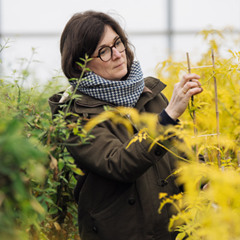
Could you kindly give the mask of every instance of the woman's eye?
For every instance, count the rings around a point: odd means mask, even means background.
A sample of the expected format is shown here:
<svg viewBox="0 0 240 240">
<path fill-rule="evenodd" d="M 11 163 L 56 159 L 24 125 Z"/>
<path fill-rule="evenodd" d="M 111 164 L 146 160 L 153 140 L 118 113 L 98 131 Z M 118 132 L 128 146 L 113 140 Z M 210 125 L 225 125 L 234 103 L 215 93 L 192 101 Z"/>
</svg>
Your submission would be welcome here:
<svg viewBox="0 0 240 240">
<path fill-rule="evenodd" d="M 121 44 L 121 42 L 122 44 L 121 39 L 119 39 L 115 42 L 115 46 L 117 46 Z"/>
<path fill-rule="evenodd" d="M 99 55 L 103 55 L 107 53 L 107 48 L 103 48 L 100 52 Z"/>
</svg>

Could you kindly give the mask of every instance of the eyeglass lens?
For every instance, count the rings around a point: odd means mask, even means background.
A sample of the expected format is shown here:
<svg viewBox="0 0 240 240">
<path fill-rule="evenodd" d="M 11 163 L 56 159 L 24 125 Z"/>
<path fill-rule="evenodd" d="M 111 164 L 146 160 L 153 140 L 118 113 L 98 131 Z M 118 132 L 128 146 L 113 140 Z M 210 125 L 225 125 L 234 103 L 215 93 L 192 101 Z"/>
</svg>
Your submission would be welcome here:
<svg viewBox="0 0 240 240">
<path fill-rule="evenodd" d="M 119 38 L 114 42 L 113 46 L 109 47 L 105 47 L 99 50 L 99 56 L 102 61 L 109 61 L 112 57 L 112 48 L 115 47 L 120 53 L 124 51 L 125 49 L 125 47 L 121 39 Z"/>
</svg>

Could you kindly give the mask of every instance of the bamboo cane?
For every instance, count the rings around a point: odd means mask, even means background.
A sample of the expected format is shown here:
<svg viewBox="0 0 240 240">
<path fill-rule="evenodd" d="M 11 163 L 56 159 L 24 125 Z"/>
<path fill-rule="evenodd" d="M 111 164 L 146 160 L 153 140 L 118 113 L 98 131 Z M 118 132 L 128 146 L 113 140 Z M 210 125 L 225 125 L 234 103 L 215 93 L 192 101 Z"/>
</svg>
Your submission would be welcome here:
<svg viewBox="0 0 240 240">
<path fill-rule="evenodd" d="M 238 167 L 240 168 L 240 151 L 238 151 L 237 154 Z"/>
<path fill-rule="evenodd" d="M 191 65 L 191 69 L 196 69 L 205 68 L 209 68 L 214 66 L 212 65 L 207 65 L 203 66 L 199 66 L 193 67 Z"/>
<path fill-rule="evenodd" d="M 217 155 L 218 165 L 220 168 L 221 164 L 220 150 L 219 139 L 220 132 L 219 129 L 219 118 L 218 101 L 217 84 L 217 83 L 215 75 L 215 60 L 213 48 L 211 52 L 212 56 L 213 73 L 214 86 L 215 96 L 215 103 L 216 119 L 216 131 L 217 135 L 218 149 L 219 149 Z"/>
<path fill-rule="evenodd" d="M 191 96 L 191 105 L 193 109 L 192 114 L 193 120 L 194 132 L 195 138 L 197 135 L 196 120 L 196 113 L 194 107 L 194 96 Z M 190 59 L 188 51 L 186 54 L 187 58 L 188 72 L 189 73 L 191 73 Z M 198 147 L 196 143 L 196 160 L 198 160 Z"/>
</svg>

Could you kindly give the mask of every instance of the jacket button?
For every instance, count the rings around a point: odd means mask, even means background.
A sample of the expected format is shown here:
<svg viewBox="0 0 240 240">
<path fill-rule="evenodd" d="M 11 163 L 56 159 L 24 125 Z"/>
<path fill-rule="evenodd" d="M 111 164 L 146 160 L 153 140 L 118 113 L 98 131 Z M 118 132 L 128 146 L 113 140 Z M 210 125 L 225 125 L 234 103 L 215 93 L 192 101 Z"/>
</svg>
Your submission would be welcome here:
<svg viewBox="0 0 240 240">
<path fill-rule="evenodd" d="M 134 198 L 130 198 L 129 197 L 128 202 L 130 205 L 134 205 L 135 203 L 135 199 Z"/>
<path fill-rule="evenodd" d="M 97 227 L 95 226 L 94 225 L 92 229 L 93 231 L 93 232 L 97 233 Z"/>
<path fill-rule="evenodd" d="M 160 185 L 162 187 L 166 186 L 168 183 L 168 181 L 164 179 L 159 179 L 158 181 L 158 185 Z"/>
<path fill-rule="evenodd" d="M 161 151 L 157 149 L 156 149 L 154 153 L 155 153 L 156 156 L 160 156 L 161 155 Z"/>
</svg>

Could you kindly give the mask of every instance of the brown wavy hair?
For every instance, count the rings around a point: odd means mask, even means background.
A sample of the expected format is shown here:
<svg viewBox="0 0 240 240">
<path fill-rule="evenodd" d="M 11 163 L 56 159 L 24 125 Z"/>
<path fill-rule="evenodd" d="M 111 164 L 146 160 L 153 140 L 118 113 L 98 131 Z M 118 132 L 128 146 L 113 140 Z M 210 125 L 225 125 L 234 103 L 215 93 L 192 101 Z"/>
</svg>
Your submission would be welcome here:
<svg viewBox="0 0 240 240">
<path fill-rule="evenodd" d="M 71 18 L 67 23 L 62 33 L 60 43 L 61 61 L 62 69 L 65 75 L 68 79 L 75 78 L 79 78 L 81 74 L 81 70 L 75 62 L 80 62 L 80 58 L 85 58 L 86 53 L 90 58 L 95 50 L 103 34 L 106 25 L 110 26 L 120 37 L 124 44 L 126 49 L 126 51 L 128 73 L 133 62 L 134 56 L 133 52 L 130 48 L 130 44 L 126 35 L 126 34 L 117 21 L 110 16 L 102 12 L 90 11 L 85 12 L 79 13 L 74 14 Z"/>
</svg>

